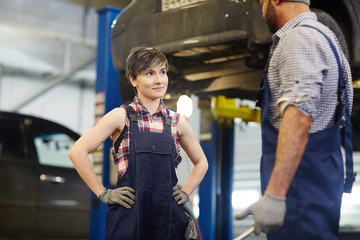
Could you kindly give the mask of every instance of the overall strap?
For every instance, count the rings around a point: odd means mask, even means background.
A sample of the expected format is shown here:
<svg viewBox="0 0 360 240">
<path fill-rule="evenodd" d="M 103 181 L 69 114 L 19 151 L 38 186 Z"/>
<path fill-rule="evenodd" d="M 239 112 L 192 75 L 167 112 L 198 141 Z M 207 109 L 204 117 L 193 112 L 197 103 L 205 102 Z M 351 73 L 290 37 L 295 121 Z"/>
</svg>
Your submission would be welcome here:
<svg viewBox="0 0 360 240">
<path fill-rule="evenodd" d="M 353 159 L 352 152 L 353 154 L 352 137 L 352 129 L 350 117 L 350 109 L 349 105 L 348 94 L 346 90 L 343 72 L 341 63 L 339 55 L 333 43 L 329 37 L 323 32 L 319 29 L 315 27 L 308 25 L 300 25 L 300 26 L 312 28 L 316 30 L 322 34 L 326 38 L 329 43 L 332 50 L 337 60 L 339 75 L 338 99 L 340 109 L 336 118 L 337 122 L 341 120 L 343 113 L 344 106 L 341 100 L 343 92 L 345 96 L 345 117 L 346 119 L 344 128 L 345 136 L 343 142 L 345 150 L 346 162 L 346 176 L 345 181 L 344 192 L 351 193 L 351 190 L 356 177 L 356 173 L 353 169 Z"/>
<path fill-rule="evenodd" d="M 170 135 L 171 135 L 171 129 L 172 117 L 171 119 L 170 113 L 168 109 L 166 109 L 167 113 L 168 116 L 164 118 L 164 133 Z"/>
<path fill-rule="evenodd" d="M 130 131 L 133 132 L 138 132 L 139 130 L 137 118 L 137 114 L 134 110 L 131 105 L 127 105 L 126 107 L 126 111 L 128 118 L 130 122 Z"/>
</svg>

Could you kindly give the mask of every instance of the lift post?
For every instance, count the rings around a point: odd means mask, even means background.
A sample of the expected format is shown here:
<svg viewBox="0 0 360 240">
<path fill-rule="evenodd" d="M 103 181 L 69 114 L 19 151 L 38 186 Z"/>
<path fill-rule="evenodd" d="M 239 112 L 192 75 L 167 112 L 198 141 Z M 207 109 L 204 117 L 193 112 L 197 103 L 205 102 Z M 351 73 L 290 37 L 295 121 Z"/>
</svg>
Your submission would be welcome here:
<svg viewBox="0 0 360 240">
<path fill-rule="evenodd" d="M 203 239 L 210 240 L 231 240 L 233 232 L 232 221 L 233 221 L 232 210 L 233 174 L 234 156 L 234 126 L 233 122 L 234 118 L 240 118 L 246 122 L 260 122 L 260 110 L 255 109 L 245 106 L 240 106 L 236 103 L 236 99 L 228 99 L 223 96 L 213 97 L 214 98 L 199 101 L 199 107 L 202 112 L 202 116 L 200 142 L 203 149 L 208 160 L 209 166 L 208 171 L 199 188 L 200 201 L 199 208 L 200 209 L 199 222 Z"/>
<path fill-rule="evenodd" d="M 111 49 L 111 26 L 114 20 L 122 10 L 122 9 L 111 7 L 107 7 L 97 10 L 98 16 L 98 33 L 96 67 L 97 72 L 95 88 L 96 92 L 95 121 L 96 123 L 101 117 L 114 108 L 119 106 L 123 103 L 120 94 L 118 84 L 119 73 L 115 68 L 112 60 Z M 105 238 L 105 221 L 107 205 L 98 200 L 96 196 L 92 193 L 91 198 L 91 202 L 90 237 L 91 240 L 100 240 Z M 110 188 L 110 151 L 112 144 L 110 138 L 105 141 L 103 145 L 93 153 L 94 168 L 97 175 L 101 178 L 103 183 L 106 188 Z"/>
<path fill-rule="evenodd" d="M 210 110 L 209 101 L 199 100 L 199 106 L 201 110 L 201 118 L 200 143 L 203 150 L 207 158 L 209 167 L 206 174 L 204 178 L 199 186 L 199 196 L 200 200 L 199 205 L 199 218 L 198 220 L 203 240 L 215 240 L 216 232 L 216 216 L 217 182 L 217 157 L 218 153 L 217 144 L 217 123 L 212 119 Z"/>
<path fill-rule="evenodd" d="M 202 182 L 199 187 L 199 192 L 200 200 L 199 207 L 200 211 L 199 220 L 200 229 L 204 240 L 216 240 L 214 239 L 228 240 L 232 240 L 232 199 L 233 163 L 234 133 L 233 124 L 219 124 L 219 121 L 215 121 L 210 105 L 211 100 L 203 100 L 198 104 L 202 112 L 200 143 L 208 160 L 209 166 L 208 170 Z"/>
</svg>

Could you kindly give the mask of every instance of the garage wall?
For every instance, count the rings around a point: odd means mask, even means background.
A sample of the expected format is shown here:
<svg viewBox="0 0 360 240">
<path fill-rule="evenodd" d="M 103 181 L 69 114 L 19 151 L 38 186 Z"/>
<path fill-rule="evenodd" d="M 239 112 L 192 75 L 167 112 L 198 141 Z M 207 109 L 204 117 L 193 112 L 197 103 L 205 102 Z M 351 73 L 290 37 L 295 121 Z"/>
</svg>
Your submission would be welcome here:
<svg viewBox="0 0 360 240">
<path fill-rule="evenodd" d="M 260 173 L 261 143 L 261 129 L 259 124 L 253 123 L 246 124 L 239 119 L 235 119 L 234 124 L 235 137 L 234 150 L 234 174 L 232 202 L 233 208 L 233 216 L 241 212 L 247 207 L 256 201 L 261 196 L 260 181 Z M 254 221 L 252 215 L 241 221 L 233 221 L 233 231 L 234 237 L 240 234 L 253 225 Z M 254 239 L 265 240 L 266 238 L 264 233 L 257 237 L 253 234 L 248 237 L 248 239 Z"/>
<path fill-rule="evenodd" d="M 19 109 L 18 112 L 42 117 L 62 124 L 79 133 L 83 133 L 94 125 L 94 89 L 81 83 L 74 83 L 72 84 L 63 84 L 56 87 L 43 94 L 39 97 Z M 0 110 L 10 111 L 30 95 L 40 89 L 44 87 L 47 83 L 41 80 L 30 80 L 22 77 L 8 76 L 3 76 L 0 81 Z"/>
<path fill-rule="evenodd" d="M 81 134 L 94 125 L 94 84 L 96 76 L 94 63 L 86 68 L 79 71 L 72 77 L 42 94 L 32 101 L 31 96 L 50 84 L 53 80 L 64 73 L 68 73 L 72 68 L 91 56 L 95 56 L 97 35 L 97 16 L 96 9 L 91 3 L 95 1 L 79 0 L 0 0 L 0 7 L 0 110 L 17 112 L 34 115 L 56 121 Z M 19 104 L 25 104 L 19 108 Z"/>
</svg>

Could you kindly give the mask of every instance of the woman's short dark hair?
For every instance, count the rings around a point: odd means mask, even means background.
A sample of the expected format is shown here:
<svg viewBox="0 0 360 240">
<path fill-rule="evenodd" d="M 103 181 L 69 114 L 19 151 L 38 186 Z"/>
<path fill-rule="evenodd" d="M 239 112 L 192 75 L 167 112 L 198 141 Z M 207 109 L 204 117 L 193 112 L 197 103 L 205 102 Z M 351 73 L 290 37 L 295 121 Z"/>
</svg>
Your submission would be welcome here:
<svg viewBox="0 0 360 240">
<path fill-rule="evenodd" d="M 129 80 L 129 76 L 130 76 L 135 79 L 136 79 L 137 75 L 138 74 L 143 72 L 155 66 L 161 65 L 165 64 L 166 71 L 169 68 L 168 63 L 166 56 L 157 49 L 152 47 L 140 46 L 142 47 L 135 47 L 131 50 L 129 55 L 126 61 L 125 69 L 126 73 L 126 76 Z"/>
</svg>

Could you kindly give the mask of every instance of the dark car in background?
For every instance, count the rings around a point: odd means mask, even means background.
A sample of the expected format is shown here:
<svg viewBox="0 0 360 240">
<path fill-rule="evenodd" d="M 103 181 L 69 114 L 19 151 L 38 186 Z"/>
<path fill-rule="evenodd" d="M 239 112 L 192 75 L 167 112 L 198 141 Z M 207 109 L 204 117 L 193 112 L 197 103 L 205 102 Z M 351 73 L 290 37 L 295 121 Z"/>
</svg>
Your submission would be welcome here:
<svg viewBox="0 0 360 240">
<path fill-rule="evenodd" d="M 144 45 L 156 47 L 166 55 L 170 64 L 169 78 L 170 82 L 167 97 L 168 102 L 176 102 L 179 95 L 186 94 L 195 94 L 203 98 L 220 95 L 232 98 L 248 99 L 252 100 L 262 78 L 264 68 L 272 40 L 267 27 L 262 18 L 262 10 L 258 0 L 188 0 L 181 1 L 164 0 L 133 0 L 117 17 L 112 26 L 111 38 L 112 44 L 112 54 L 114 65 L 119 71 L 119 85 L 122 98 L 125 103 L 133 99 L 134 94 L 125 77 L 125 61 L 132 47 Z M 353 73 L 355 96 L 353 111 L 354 139 L 355 148 L 360 151 L 360 0 L 311 0 L 312 11 L 316 12 L 319 20 L 330 28 L 337 36 L 344 52 L 350 63 Z"/>
<path fill-rule="evenodd" d="M 89 239 L 90 203 L 90 192 L 75 170 L 67 154 L 74 142 L 79 138 L 78 134 L 63 126 L 54 122 L 31 116 L 0 111 L 0 239 Z"/>
</svg>

